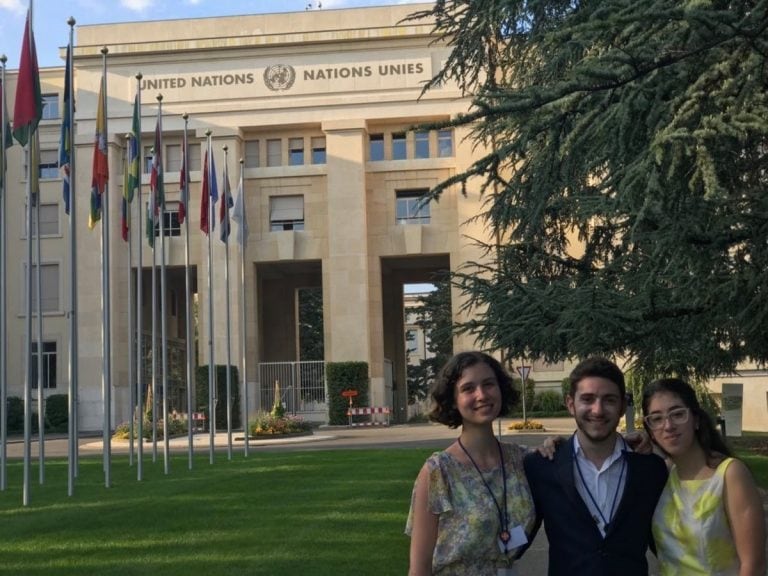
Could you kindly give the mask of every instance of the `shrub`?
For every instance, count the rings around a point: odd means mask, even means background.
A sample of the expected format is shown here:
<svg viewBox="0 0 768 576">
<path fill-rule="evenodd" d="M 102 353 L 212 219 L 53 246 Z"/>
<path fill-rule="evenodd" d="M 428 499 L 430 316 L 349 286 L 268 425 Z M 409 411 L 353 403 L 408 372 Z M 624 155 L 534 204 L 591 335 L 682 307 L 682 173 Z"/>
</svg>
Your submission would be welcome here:
<svg viewBox="0 0 768 576">
<path fill-rule="evenodd" d="M 179 416 L 171 414 L 169 416 L 169 424 L 168 428 L 170 437 L 182 435 L 187 433 L 187 421 Z M 130 422 L 123 422 L 117 425 L 113 434 L 113 439 L 126 440 L 130 438 Z M 145 440 L 152 440 L 152 426 L 151 415 L 145 415 L 142 424 L 142 433 Z M 165 428 L 163 419 L 157 419 L 157 438 L 160 439 L 164 438 L 164 430 Z M 138 424 L 134 421 L 134 438 L 138 438 Z"/>
<path fill-rule="evenodd" d="M 227 428 L 226 381 L 227 370 L 225 365 L 216 365 L 216 385 L 217 399 L 215 412 L 217 429 L 222 430 Z M 196 411 L 205 412 L 206 420 L 210 424 L 210 412 L 208 404 L 209 396 L 209 365 L 197 367 L 196 378 Z M 230 366 L 231 382 L 231 400 L 232 428 L 240 428 L 240 396 L 239 373 L 237 366 Z"/>
<path fill-rule="evenodd" d="M 341 395 L 343 390 L 352 389 L 358 391 L 358 395 L 354 399 L 354 406 L 368 406 L 369 388 L 368 366 L 367 362 L 331 362 L 326 365 L 326 376 L 328 387 L 329 424 L 334 425 L 344 425 L 348 423 L 347 411 L 349 404 L 349 400 Z"/>
<path fill-rule="evenodd" d="M 20 397 L 10 396 L 7 399 L 7 432 L 18 432 L 23 431 L 24 421 L 24 410 L 23 401 Z"/>
<path fill-rule="evenodd" d="M 508 427 L 509 430 L 545 430 L 544 426 L 539 422 L 532 420 L 527 420 L 526 422 L 518 421 L 511 423 Z"/>
<path fill-rule="evenodd" d="M 45 405 L 45 419 L 47 428 L 51 431 L 56 432 L 66 432 L 68 428 L 68 395 L 64 394 L 55 394 L 47 397 Z"/>
<path fill-rule="evenodd" d="M 270 413 L 260 413 L 249 423 L 249 431 L 251 436 L 276 436 L 280 435 L 305 433 L 311 431 L 311 424 L 299 417 L 289 416 L 276 417 Z"/>
<path fill-rule="evenodd" d="M 531 411 L 533 408 L 535 401 L 535 379 L 528 377 L 525 382 L 525 402 L 526 412 Z M 513 378 L 513 387 L 520 391 L 522 387 L 522 383 L 520 378 Z M 521 398 L 516 405 L 515 408 L 522 410 L 523 403 Z"/>
<path fill-rule="evenodd" d="M 548 390 L 541 393 L 536 396 L 533 405 L 533 411 L 542 412 L 558 412 L 565 409 L 563 398 L 558 391 Z"/>
</svg>

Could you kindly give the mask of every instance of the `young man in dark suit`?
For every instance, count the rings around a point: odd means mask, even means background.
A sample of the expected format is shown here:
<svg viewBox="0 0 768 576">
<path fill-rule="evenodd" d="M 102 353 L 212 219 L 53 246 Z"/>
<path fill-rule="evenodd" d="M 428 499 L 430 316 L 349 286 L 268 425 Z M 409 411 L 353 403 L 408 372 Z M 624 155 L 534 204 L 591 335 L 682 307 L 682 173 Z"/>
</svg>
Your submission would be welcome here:
<svg viewBox="0 0 768 576">
<path fill-rule="evenodd" d="M 651 518 L 667 477 L 667 469 L 662 459 L 653 454 L 643 455 L 632 452 L 616 429 L 626 404 L 624 376 L 618 366 L 605 358 L 596 357 L 581 361 L 570 374 L 570 392 L 566 398 L 567 408 L 576 421 L 577 431 L 569 440 L 558 445 L 552 461 L 535 452 L 527 456 L 524 465 L 534 500 L 538 521 L 530 541 L 543 520 L 549 544 L 549 576 L 647 576 L 646 552 L 651 539 Z"/>
</svg>

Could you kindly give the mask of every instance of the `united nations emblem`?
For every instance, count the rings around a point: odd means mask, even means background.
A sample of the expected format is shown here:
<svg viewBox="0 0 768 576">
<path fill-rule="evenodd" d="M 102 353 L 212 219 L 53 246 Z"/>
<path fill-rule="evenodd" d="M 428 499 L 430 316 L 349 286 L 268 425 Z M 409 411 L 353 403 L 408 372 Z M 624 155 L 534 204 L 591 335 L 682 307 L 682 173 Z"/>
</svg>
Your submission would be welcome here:
<svg viewBox="0 0 768 576">
<path fill-rule="evenodd" d="M 284 91 L 290 89 L 294 83 L 296 76 L 293 66 L 282 64 L 274 64 L 266 68 L 264 72 L 264 81 L 266 86 L 273 91 Z"/>
</svg>

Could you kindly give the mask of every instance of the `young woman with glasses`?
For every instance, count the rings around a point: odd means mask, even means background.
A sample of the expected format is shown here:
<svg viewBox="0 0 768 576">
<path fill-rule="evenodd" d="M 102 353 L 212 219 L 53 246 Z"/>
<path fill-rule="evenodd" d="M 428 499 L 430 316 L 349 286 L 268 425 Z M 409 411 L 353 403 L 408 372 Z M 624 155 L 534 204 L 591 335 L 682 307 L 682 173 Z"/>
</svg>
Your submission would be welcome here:
<svg viewBox="0 0 768 576">
<path fill-rule="evenodd" d="M 734 458 L 708 415 L 701 407 L 693 388 L 679 378 L 656 380 L 644 389 L 642 405 L 645 427 L 655 445 L 663 451 L 670 464 L 670 475 L 656 508 L 653 520 L 653 532 L 662 574 L 666 576 L 674 574 L 720 576 L 764 576 L 766 572 L 766 537 L 764 513 L 761 499 L 753 479 L 744 463 Z"/>
</svg>

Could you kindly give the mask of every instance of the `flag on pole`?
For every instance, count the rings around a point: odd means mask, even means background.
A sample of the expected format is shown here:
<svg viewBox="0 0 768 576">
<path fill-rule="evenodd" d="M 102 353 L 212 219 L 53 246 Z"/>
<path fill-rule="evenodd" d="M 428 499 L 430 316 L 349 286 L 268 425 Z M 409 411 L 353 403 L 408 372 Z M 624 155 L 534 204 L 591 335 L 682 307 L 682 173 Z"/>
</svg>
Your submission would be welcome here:
<svg viewBox="0 0 768 576">
<path fill-rule="evenodd" d="M 72 118 L 70 118 L 70 102 L 72 102 L 73 95 L 72 90 L 71 45 L 67 45 L 63 102 L 64 106 L 59 149 L 59 168 L 62 180 L 62 184 L 63 188 L 62 192 L 65 210 L 66 215 L 70 213 L 70 160 L 72 148 Z"/>
<path fill-rule="evenodd" d="M 152 164 L 151 169 L 150 185 L 151 189 L 154 193 L 153 197 L 154 203 L 154 213 L 156 217 L 162 207 L 163 211 L 165 206 L 164 191 L 164 182 L 162 152 L 162 137 L 161 133 L 162 127 L 162 116 L 161 108 L 159 108 L 156 125 Z"/>
<path fill-rule="evenodd" d="M 31 15 L 28 9 L 25 29 L 21 51 L 15 99 L 13 128 L 13 135 L 23 147 L 28 143 L 32 134 L 36 129 L 42 116 L 43 105 L 39 74 L 39 70 L 33 33 L 31 25 Z"/>
<path fill-rule="evenodd" d="M 124 178 L 124 186 L 121 207 L 122 236 L 124 241 L 128 241 L 129 237 L 131 212 L 130 208 L 136 189 L 140 186 L 139 163 L 139 157 L 141 130 L 140 127 L 138 93 L 134 101 L 133 118 L 130 132 L 128 136 L 126 166 Z"/>
<path fill-rule="evenodd" d="M 244 195 L 244 180 L 242 164 L 241 168 L 237 192 L 231 217 L 238 225 L 236 237 L 237 242 L 243 249 L 247 243 L 249 231 L 248 228 Z"/>
<path fill-rule="evenodd" d="M 189 173 L 187 163 L 188 143 L 185 135 L 185 139 L 182 145 L 182 152 L 180 178 L 180 196 L 178 214 L 179 223 L 183 224 L 186 217 L 187 209 L 189 202 L 188 186 L 189 182 Z"/>
<path fill-rule="evenodd" d="M 218 198 L 218 194 L 215 165 L 213 154 L 209 154 L 211 150 L 206 151 L 203 172 L 201 205 L 200 226 L 201 230 L 207 235 L 211 229 L 215 229 L 215 221 L 209 223 L 209 203 L 212 202 L 214 206 Z M 210 171 L 209 168 L 209 156 L 210 155 Z"/>
<path fill-rule="evenodd" d="M 227 242 L 230 234 L 230 216 L 229 212 L 233 204 L 228 172 L 228 163 L 225 162 L 222 184 L 222 196 L 220 204 L 220 222 L 221 226 L 220 231 L 220 238 L 222 242 Z"/>
<path fill-rule="evenodd" d="M 2 187 L 5 180 L 7 162 L 5 149 L 13 145 L 13 140 L 9 117 L 8 113 L 5 89 L 5 85 L 0 82 L 0 114 L 2 114 L 2 126 L 0 127 L 3 131 L 4 137 L 4 148 L 0 152 L 0 187 Z"/>
<path fill-rule="evenodd" d="M 103 74 L 99 90 L 93 160 L 91 197 L 89 219 L 89 228 L 93 229 L 101 218 L 102 206 L 102 194 L 104 193 L 109 176 L 108 167 L 106 121 L 105 113 L 106 85 L 106 78 Z"/>
</svg>

